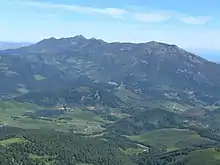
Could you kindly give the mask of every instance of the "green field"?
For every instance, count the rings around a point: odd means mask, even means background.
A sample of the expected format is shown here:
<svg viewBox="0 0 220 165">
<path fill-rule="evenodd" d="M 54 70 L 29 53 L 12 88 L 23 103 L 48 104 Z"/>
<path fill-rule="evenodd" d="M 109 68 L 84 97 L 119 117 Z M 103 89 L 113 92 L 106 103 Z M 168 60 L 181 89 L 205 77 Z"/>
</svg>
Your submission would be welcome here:
<svg viewBox="0 0 220 165">
<path fill-rule="evenodd" d="M 101 126 L 101 125 L 111 121 L 106 120 L 99 115 L 94 113 L 93 111 L 83 110 L 79 108 L 74 108 L 69 111 L 58 117 L 42 117 L 38 119 L 34 119 L 27 117 L 29 116 L 24 116 L 25 112 L 35 112 L 39 110 L 43 110 L 44 108 L 43 107 L 39 107 L 33 104 L 29 103 L 20 103 L 13 101 L 0 101 L 0 123 L 7 123 L 8 126 L 20 127 L 26 129 L 40 129 L 44 128 L 51 129 L 63 132 L 68 132 L 70 129 L 77 133 L 81 133 L 90 134 L 96 132 L 100 132 L 105 129 Z M 65 119 L 65 118 L 69 118 L 70 120 Z"/>
<path fill-rule="evenodd" d="M 65 116 L 66 116 L 70 117 L 74 119 L 87 121 L 96 122 L 104 122 L 103 118 L 100 116 L 96 114 L 92 111 L 83 110 L 79 109 L 75 108 L 77 109 L 75 109 L 72 111 L 65 114 Z"/>
<path fill-rule="evenodd" d="M 212 106 L 210 106 L 205 107 L 211 111 L 218 110 L 220 109 L 220 106 L 210 105 Z"/>
<path fill-rule="evenodd" d="M 23 118 L 23 114 L 28 111 L 33 112 L 41 109 L 41 107 L 37 106 L 37 105 L 29 103 L 21 103 L 14 101 L 0 101 L 0 123 L 8 123 L 8 125 L 12 125 L 14 122 L 13 116 L 14 117 L 19 117 Z"/>
<path fill-rule="evenodd" d="M 15 143 L 22 143 L 26 141 L 24 138 L 11 138 L 4 140 L 0 141 L 0 145 L 4 146 L 8 146 Z"/>
<path fill-rule="evenodd" d="M 145 151 L 146 151 L 146 149 L 140 148 L 129 148 L 125 150 L 122 150 L 122 152 L 128 155 L 133 155 L 141 153 Z"/>
<path fill-rule="evenodd" d="M 136 94 L 129 90 L 121 87 L 116 93 L 117 95 L 121 100 L 125 102 L 130 99 L 138 100 L 142 100 L 143 102 L 143 98 L 142 98 Z"/>
<path fill-rule="evenodd" d="M 163 105 L 163 106 L 168 109 L 172 111 L 176 111 L 179 112 L 177 111 L 181 112 L 186 111 L 188 109 L 192 108 L 192 107 L 186 104 L 182 104 L 177 102 L 169 101 L 168 101 L 161 104 Z"/>
<path fill-rule="evenodd" d="M 34 75 L 34 79 L 38 81 L 40 81 L 46 79 L 44 76 L 40 75 Z"/>
<path fill-rule="evenodd" d="M 1 101 L 0 99 L 0 109 L 1 113 L 0 118 L 1 120 L 1 117 L 8 116 L 16 116 L 23 115 L 24 112 L 29 111 L 34 111 L 39 110 L 42 108 L 34 104 L 25 102 L 26 103 L 22 103 L 14 101 Z"/>
<path fill-rule="evenodd" d="M 210 140 L 205 138 L 200 137 L 197 133 L 186 129 L 161 129 L 153 131 L 141 135 L 135 136 L 128 136 L 131 140 L 136 141 L 142 143 L 146 145 L 150 145 L 156 147 L 164 147 L 169 151 L 170 151 L 182 148 L 187 147 L 194 144 L 212 143 L 214 142 Z"/>
<path fill-rule="evenodd" d="M 101 126 L 102 121 L 98 121 L 98 117 L 97 116 L 97 121 L 94 121 L 94 118 L 91 117 L 91 119 L 88 118 L 87 120 L 85 119 L 80 118 L 79 115 L 79 113 L 78 111 L 78 116 L 77 114 L 74 118 L 74 113 L 70 115 L 69 113 L 62 116 L 63 117 L 71 117 L 72 119 L 73 120 L 68 121 L 64 119 L 60 120 L 59 120 L 55 118 L 48 120 L 46 119 L 48 118 L 33 119 L 26 117 L 24 117 L 22 116 L 16 119 L 6 118 L 7 121 L 9 126 L 20 127 L 26 129 L 40 129 L 44 128 L 51 129 L 63 132 L 68 132 L 70 128 L 71 129 L 72 129 L 77 133 L 83 133 L 90 134 L 94 132 L 99 132 L 103 130 L 103 129 Z M 88 117 L 87 114 L 86 112 L 85 117 Z M 83 117 L 83 113 L 81 110 L 82 114 L 81 114 Z"/>
<path fill-rule="evenodd" d="M 158 105 L 152 102 L 148 101 L 145 100 L 133 92 L 129 90 L 124 88 L 120 88 L 115 94 L 124 102 L 125 102 L 131 106 L 138 107 L 142 107 L 140 108 L 147 107 L 158 107 Z"/>
<path fill-rule="evenodd" d="M 208 149 L 204 149 L 195 151 L 189 154 L 186 159 L 189 161 L 185 164 L 187 165 L 219 165 L 220 163 L 220 152 L 219 152 L 212 148 Z"/>
<path fill-rule="evenodd" d="M 29 157 L 30 159 L 34 160 L 38 160 L 44 164 L 49 165 L 53 165 L 54 163 L 54 161 L 50 161 L 49 159 L 54 157 L 46 156 L 39 156 L 34 154 L 30 154 Z"/>
</svg>

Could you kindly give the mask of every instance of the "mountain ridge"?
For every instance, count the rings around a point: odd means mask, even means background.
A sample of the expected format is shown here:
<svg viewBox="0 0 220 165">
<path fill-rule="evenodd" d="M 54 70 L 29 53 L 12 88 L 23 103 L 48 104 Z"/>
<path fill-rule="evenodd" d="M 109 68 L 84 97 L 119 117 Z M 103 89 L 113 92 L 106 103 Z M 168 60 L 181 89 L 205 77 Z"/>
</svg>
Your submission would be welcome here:
<svg viewBox="0 0 220 165">
<path fill-rule="evenodd" d="M 13 49 L 7 50 L 7 49 L 0 52 L 1 54 L 3 53 L 8 54 L 12 54 L 15 52 L 21 51 L 20 55 L 21 54 L 26 53 L 33 53 L 42 54 L 50 52 L 50 51 L 54 53 L 62 53 L 60 52 L 69 50 L 68 46 L 73 48 L 75 44 L 76 47 L 82 46 L 83 47 L 93 43 L 107 45 L 105 44 L 114 45 L 120 44 L 124 46 L 119 50 L 124 51 L 128 51 L 130 46 L 143 46 L 141 45 L 148 47 L 148 46 L 153 47 L 160 47 L 162 52 L 163 51 L 167 51 L 169 52 L 170 50 L 181 51 L 185 54 L 191 55 L 191 58 L 200 58 L 200 60 L 206 60 L 206 59 L 200 56 L 185 50 L 174 44 L 168 44 L 163 42 L 153 41 L 136 43 L 130 42 L 121 42 L 117 41 L 113 42 L 107 42 L 101 39 L 97 39 L 93 37 L 89 38 L 87 38 L 82 35 L 77 35 L 73 37 L 65 37 L 59 38 L 51 37 L 40 41 L 35 44 L 28 45 L 20 48 Z M 44 49 L 45 46 L 49 46 L 48 48 L 49 50 Z M 168 50 L 164 49 L 164 47 L 170 48 Z M 71 48 L 70 50 L 71 52 L 75 49 Z M 56 49 L 60 49 L 59 51 L 55 51 Z M 144 52 L 146 53 L 144 54 L 148 53 L 150 52 Z M 63 42 L 63 45 L 60 43 Z M 37 50 L 32 50 L 35 49 Z"/>
<path fill-rule="evenodd" d="M 77 41 L 81 40 L 88 41 L 99 41 L 106 44 L 130 44 L 137 45 L 148 44 L 163 45 L 173 47 L 179 48 L 180 49 L 177 45 L 173 44 L 168 44 L 164 42 L 155 41 L 153 40 L 154 41 L 142 42 L 126 42 L 116 41 L 108 42 L 104 40 L 97 38 L 93 37 L 89 38 L 84 37 L 86 36 L 80 35 L 75 35 L 77 36 L 69 37 L 60 37 L 62 38 L 51 37 L 44 39 L 40 40 L 40 41 L 33 44 L 27 45 L 23 47 L 27 47 L 35 45 L 42 44 L 46 42 L 61 41 L 68 41 L 66 40 L 73 41 Z"/>
</svg>

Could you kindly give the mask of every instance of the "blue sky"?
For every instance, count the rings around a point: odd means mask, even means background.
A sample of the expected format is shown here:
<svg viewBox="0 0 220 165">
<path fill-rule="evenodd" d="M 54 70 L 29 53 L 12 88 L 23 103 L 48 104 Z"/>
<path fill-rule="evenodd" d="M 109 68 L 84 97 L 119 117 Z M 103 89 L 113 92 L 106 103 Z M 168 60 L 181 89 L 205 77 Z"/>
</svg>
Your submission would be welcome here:
<svg viewBox="0 0 220 165">
<path fill-rule="evenodd" d="M 220 50 L 220 0 L 113 0 L 109 1 L 105 0 L 0 0 L 0 41 L 13 41 L 17 42 L 21 41 L 36 42 L 42 39 L 52 37 L 64 37 L 73 36 L 81 34 L 88 38 L 93 37 L 100 38 L 108 41 L 137 42 L 145 42 L 153 40 L 175 44 L 181 47 L 191 50 Z"/>
</svg>

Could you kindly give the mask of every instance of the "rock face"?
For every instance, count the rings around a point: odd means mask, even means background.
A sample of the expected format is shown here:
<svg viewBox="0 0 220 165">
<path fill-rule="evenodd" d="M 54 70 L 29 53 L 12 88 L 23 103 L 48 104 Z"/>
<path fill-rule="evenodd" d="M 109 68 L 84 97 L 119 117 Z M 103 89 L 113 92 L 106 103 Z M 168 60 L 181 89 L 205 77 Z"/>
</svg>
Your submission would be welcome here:
<svg viewBox="0 0 220 165">
<path fill-rule="evenodd" d="M 108 43 L 102 40 L 91 38 L 93 39 L 87 39 L 83 36 L 79 35 L 71 38 L 60 38 L 62 39 L 51 38 L 43 40 L 36 44 L 16 49 L 6 50 L 0 52 L 2 54 L 19 55 L 19 58 L 27 62 L 42 64 L 56 68 L 60 70 L 72 78 L 76 78 L 80 75 L 87 76 L 95 81 L 108 82 L 113 82 L 119 85 L 123 85 L 145 98 L 149 98 L 154 99 L 171 97 L 176 100 L 183 99 L 189 102 L 198 102 L 201 104 L 214 104 L 219 101 L 220 97 L 220 65 L 213 63 L 180 48 L 175 45 L 170 45 L 153 41 L 146 43 L 140 43 L 136 44 L 132 43 L 121 43 L 117 42 L 113 43 Z"/>
</svg>

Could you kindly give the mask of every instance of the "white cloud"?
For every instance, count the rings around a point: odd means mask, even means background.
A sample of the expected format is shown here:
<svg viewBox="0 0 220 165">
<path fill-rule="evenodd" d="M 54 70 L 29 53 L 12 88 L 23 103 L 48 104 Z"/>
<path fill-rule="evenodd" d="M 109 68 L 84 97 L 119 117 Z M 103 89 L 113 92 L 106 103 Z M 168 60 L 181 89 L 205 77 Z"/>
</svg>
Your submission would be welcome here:
<svg viewBox="0 0 220 165">
<path fill-rule="evenodd" d="M 113 8 L 106 8 L 104 9 L 95 9 L 95 11 L 100 13 L 104 14 L 117 18 L 123 18 L 123 15 L 129 12 L 123 9 Z"/>
<path fill-rule="evenodd" d="M 70 11 L 81 13 L 87 14 L 96 13 L 107 15 L 116 18 L 123 18 L 123 15 L 127 13 L 127 11 L 123 9 L 115 8 L 97 8 L 84 6 L 74 5 L 58 4 L 50 3 L 46 3 L 30 1 L 26 1 L 22 3 L 29 6 L 44 8 L 48 8 L 59 9 Z"/>
<path fill-rule="evenodd" d="M 162 22 L 167 20 L 171 17 L 168 15 L 166 15 L 158 13 L 141 13 L 124 9 L 118 8 L 99 8 L 83 6 L 73 5 L 60 4 L 50 3 L 46 3 L 31 1 L 23 1 L 23 4 L 34 7 L 46 8 L 59 9 L 81 13 L 86 14 L 96 13 L 110 16 L 114 18 L 122 19 L 123 18 L 128 18 L 132 17 L 135 20 L 143 22 Z"/>
<path fill-rule="evenodd" d="M 56 4 L 52 3 L 46 3 L 30 1 L 27 1 L 23 4 L 30 6 L 38 7 L 43 8 L 48 8 L 61 9 L 75 12 L 87 14 L 94 13 L 102 14 L 110 16 L 116 18 L 121 18 L 119 19 L 125 18 L 130 16 L 134 19 L 138 21 L 145 22 L 162 22 L 168 20 L 170 17 L 167 15 L 165 15 L 157 13 L 141 13 L 130 11 L 125 9 L 117 8 L 99 8 L 83 6 L 73 5 Z"/>
<path fill-rule="evenodd" d="M 211 20 L 211 17 L 203 16 L 193 17 L 195 16 L 186 16 L 188 17 L 184 17 L 180 18 L 181 21 L 188 24 L 199 25 L 203 25 L 207 23 Z"/>
<path fill-rule="evenodd" d="M 144 13 L 134 13 L 133 16 L 136 20 L 143 22 L 162 22 L 166 21 L 170 19 L 170 16 L 168 15 L 156 13 L 148 13 L 150 14 Z"/>
<path fill-rule="evenodd" d="M 100 8 L 88 6 L 84 6 L 71 4 L 62 4 L 56 3 L 40 2 L 36 0 L 6 0 L 12 3 L 10 4 L 15 4 L 15 3 L 24 5 L 34 7 L 49 9 L 53 9 L 69 11 L 75 12 L 83 14 L 100 14 L 112 17 L 118 19 L 123 19 L 128 20 L 130 19 L 138 21 L 144 23 L 158 23 L 167 21 L 171 19 L 173 20 L 171 21 L 181 21 L 187 24 L 200 25 L 206 24 L 211 18 L 207 16 L 187 16 L 187 15 L 171 11 L 166 11 L 160 12 L 162 11 L 144 12 L 138 12 L 141 11 L 137 8 L 132 7 L 128 8 Z"/>
</svg>

